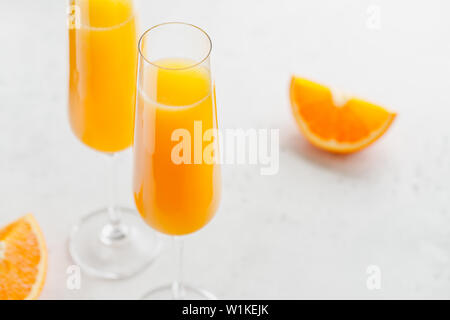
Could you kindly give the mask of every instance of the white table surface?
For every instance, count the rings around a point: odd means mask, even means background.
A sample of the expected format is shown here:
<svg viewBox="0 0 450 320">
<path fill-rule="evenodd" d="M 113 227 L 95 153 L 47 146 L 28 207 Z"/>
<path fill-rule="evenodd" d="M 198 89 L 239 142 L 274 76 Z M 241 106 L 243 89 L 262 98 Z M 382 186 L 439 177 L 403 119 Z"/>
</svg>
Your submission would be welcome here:
<svg viewBox="0 0 450 320">
<path fill-rule="evenodd" d="M 141 4 L 142 26 L 147 27 L 165 21 L 181 20 L 199 25 L 210 33 L 214 44 L 212 60 L 216 82 L 220 124 L 222 128 L 280 128 L 280 170 L 276 176 L 261 176 L 257 166 L 223 166 L 223 198 L 218 214 L 210 225 L 187 239 L 185 273 L 187 280 L 209 289 L 222 298 L 288 298 L 450 298 L 450 148 L 448 120 L 450 116 L 450 25 L 448 1 L 326 0 L 317 1 L 221 0 L 184 1 L 178 0 L 143 0 Z M 104 156 L 85 147 L 71 133 L 67 118 L 67 41 L 65 0 L 2 0 L 0 4 L 0 195 L 0 226 L 28 212 L 35 214 L 45 234 L 49 251 L 48 277 L 42 299 L 136 299 L 149 289 L 170 280 L 173 272 L 170 241 L 154 265 L 136 277 L 122 281 L 97 280 L 83 275 L 80 290 L 68 290 L 66 268 L 72 264 L 67 251 L 67 236 L 72 225 L 85 214 L 106 202 Z M 389 107 L 399 114 L 393 126 L 381 140 L 367 150 L 351 156 L 331 155 L 312 148 L 300 134 L 291 115 L 288 97 L 288 83 L 293 73 L 333 85 Z M 131 191 L 131 151 L 120 155 L 120 204 L 133 206 Z M 377 264 L 381 271 L 381 290 L 368 290 L 366 267 Z M 370 24 L 369 12 L 374 8 L 380 12 L 380 25 Z"/>
</svg>

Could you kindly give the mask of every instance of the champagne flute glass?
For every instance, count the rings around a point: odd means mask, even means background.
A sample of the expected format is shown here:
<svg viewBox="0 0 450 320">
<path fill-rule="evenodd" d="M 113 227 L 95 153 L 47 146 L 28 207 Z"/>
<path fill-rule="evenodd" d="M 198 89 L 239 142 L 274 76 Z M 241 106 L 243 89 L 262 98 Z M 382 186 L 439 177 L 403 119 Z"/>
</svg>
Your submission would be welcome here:
<svg viewBox="0 0 450 320">
<path fill-rule="evenodd" d="M 182 243 L 180 236 L 192 233 L 204 227 L 212 218 L 218 207 L 221 189 L 220 167 L 217 160 L 218 156 L 217 121 L 214 88 L 212 84 L 210 66 L 211 39 L 203 30 L 191 24 L 172 22 L 158 25 L 148 30 L 141 36 L 138 47 L 140 52 L 139 60 L 138 83 L 133 150 L 134 154 L 134 179 L 133 188 L 136 206 L 142 217 L 149 225 L 158 231 L 174 237 L 175 242 L 178 272 L 174 283 L 153 290 L 146 294 L 146 299 L 180 299 L 215 298 L 210 292 L 184 284 L 181 277 Z"/>
<path fill-rule="evenodd" d="M 159 250 L 159 241 L 155 234 L 148 231 L 148 227 L 142 222 L 135 210 L 117 206 L 115 202 L 115 174 L 114 161 L 118 152 L 128 148 L 132 144 L 136 82 L 137 58 L 137 24 L 133 0 L 70 0 L 68 10 L 69 48 L 69 101 L 68 105 L 70 125 L 76 137 L 85 145 L 104 154 L 108 163 L 107 167 L 110 178 L 107 188 L 109 195 L 109 202 L 107 207 L 96 211 L 86 216 L 73 228 L 69 241 L 69 250 L 73 259 L 85 272 L 98 277 L 117 279 L 130 276 L 144 269 L 155 257 Z"/>
</svg>

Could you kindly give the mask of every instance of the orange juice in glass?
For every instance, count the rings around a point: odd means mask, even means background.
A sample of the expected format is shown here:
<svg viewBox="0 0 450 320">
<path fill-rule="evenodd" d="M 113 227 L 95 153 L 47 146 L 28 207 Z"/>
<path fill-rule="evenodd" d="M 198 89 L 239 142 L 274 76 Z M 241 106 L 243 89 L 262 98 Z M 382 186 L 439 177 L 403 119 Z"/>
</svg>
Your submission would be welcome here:
<svg viewBox="0 0 450 320">
<path fill-rule="evenodd" d="M 154 62 L 161 68 L 151 67 L 143 71 L 148 73 L 141 76 L 147 80 L 138 93 L 134 150 L 135 154 L 134 193 L 137 208 L 146 222 L 158 231 L 172 235 L 183 235 L 199 230 L 211 219 L 217 208 L 220 194 L 220 171 L 218 165 L 212 162 L 216 149 L 217 139 L 212 133 L 217 129 L 216 112 L 209 70 L 204 66 L 189 68 L 195 61 L 176 59 L 168 59 Z M 209 133 L 208 141 L 203 141 L 203 137 Z"/>
<path fill-rule="evenodd" d="M 133 2 L 129 0 L 75 0 L 73 9 L 79 11 L 80 21 L 74 21 L 80 24 L 78 28 L 69 29 L 70 57 L 69 108 L 69 116 L 72 129 L 76 136 L 86 145 L 96 150 L 104 152 L 116 152 L 127 148 L 132 144 L 133 124 L 133 112 L 135 100 L 135 85 L 137 62 L 137 45 L 136 18 L 133 11 Z"/>
<path fill-rule="evenodd" d="M 176 237 L 194 232 L 205 226 L 212 218 L 218 207 L 221 189 L 220 167 L 218 161 L 217 117 L 215 99 L 211 76 L 209 55 L 211 50 L 211 42 L 209 36 L 201 29 L 192 25 L 183 23 L 166 23 L 154 27 L 146 31 L 141 38 L 139 44 L 140 55 L 133 149 L 134 155 L 134 179 L 133 188 L 136 206 L 144 220 L 152 227 L 161 232 Z M 188 299 L 213 297 L 209 292 L 186 285 L 181 281 L 180 272 L 173 284 L 155 289 L 146 295 L 145 298 L 177 298 Z M 175 240 L 180 263 L 182 247 L 180 240 Z"/>
<path fill-rule="evenodd" d="M 114 154 L 127 148 L 132 144 L 136 87 L 137 59 L 137 27 L 134 3 L 132 0 L 70 0 L 68 9 L 69 53 L 69 118 L 72 130 L 83 144 L 108 156 L 110 180 L 108 184 L 109 202 L 107 207 L 94 212 L 84 218 L 73 230 L 70 237 L 69 247 L 73 260 L 87 272 L 96 276 L 115 279 L 128 277 L 140 271 L 152 261 L 158 247 L 157 241 L 144 228 L 135 210 L 115 206 L 114 181 Z"/>
</svg>

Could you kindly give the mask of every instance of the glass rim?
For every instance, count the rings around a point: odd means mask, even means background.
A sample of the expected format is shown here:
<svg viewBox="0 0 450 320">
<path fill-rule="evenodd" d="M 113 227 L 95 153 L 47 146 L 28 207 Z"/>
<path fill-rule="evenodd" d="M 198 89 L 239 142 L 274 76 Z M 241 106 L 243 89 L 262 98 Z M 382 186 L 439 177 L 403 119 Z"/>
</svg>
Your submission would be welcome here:
<svg viewBox="0 0 450 320">
<path fill-rule="evenodd" d="M 179 22 L 175 21 L 173 22 L 166 22 L 155 25 L 146 30 L 140 37 L 138 43 L 138 47 L 139 55 L 148 63 L 156 67 L 157 68 L 176 71 L 177 70 L 185 70 L 196 67 L 201 64 L 209 58 L 212 50 L 212 41 L 208 33 L 201 28 L 193 24 L 188 23 L 184 22 Z M 197 60 L 193 63 L 186 67 L 174 68 L 164 67 L 153 62 L 148 59 L 143 53 L 141 49 L 143 40 L 146 35 L 151 31 L 157 28 L 167 25 L 177 25 L 175 24 L 182 25 L 192 27 L 198 30 L 205 35 L 207 40 L 209 44 L 209 48 L 205 56 L 201 59 Z"/>
</svg>

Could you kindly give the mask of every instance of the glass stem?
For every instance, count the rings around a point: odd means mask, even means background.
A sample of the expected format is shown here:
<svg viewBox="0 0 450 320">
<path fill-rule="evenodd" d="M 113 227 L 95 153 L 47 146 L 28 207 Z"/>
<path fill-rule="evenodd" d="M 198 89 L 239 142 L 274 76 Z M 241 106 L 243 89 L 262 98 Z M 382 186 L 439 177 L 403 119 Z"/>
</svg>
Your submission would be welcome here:
<svg viewBox="0 0 450 320">
<path fill-rule="evenodd" d="M 178 236 L 174 236 L 173 239 L 175 259 L 175 264 L 176 272 L 174 280 L 172 286 L 172 291 L 173 299 L 178 300 L 183 299 L 184 294 L 184 290 L 182 285 L 183 279 L 183 246 L 184 244 L 182 239 Z"/>
<path fill-rule="evenodd" d="M 109 178 L 107 182 L 107 186 L 108 200 L 107 210 L 109 218 L 109 223 L 103 227 L 101 232 L 100 239 L 104 244 L 109 245 L 116 243 L 122 240 L 126 239 L 128 231 L 125 225 L 123 225 L 121 221 L 120 210 L 116 206 L 115 199 L 116 201 L 116 170 L 115 166 L 116 154 L 112 153 L 108 155 L 108 171 L 107 173 Z"/>
<path fill-rule="evenodd" d="M 116 225 L 120 224 L 120 219 L 119 212 L 115 209 L 116 185 L 116 174 L 115 167 L 116 153 L 112 153 L 108 155 L 108 173 L 109 181 L 107 181 L 108 205 L 108 210 L 109 220 L 112 225 Z"/>
</svg>

